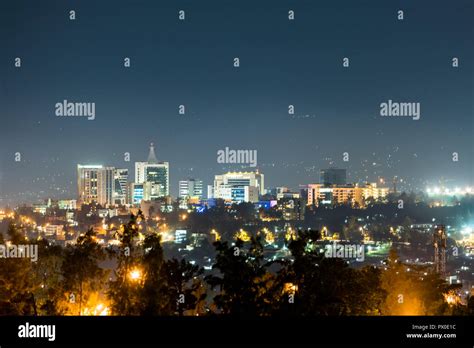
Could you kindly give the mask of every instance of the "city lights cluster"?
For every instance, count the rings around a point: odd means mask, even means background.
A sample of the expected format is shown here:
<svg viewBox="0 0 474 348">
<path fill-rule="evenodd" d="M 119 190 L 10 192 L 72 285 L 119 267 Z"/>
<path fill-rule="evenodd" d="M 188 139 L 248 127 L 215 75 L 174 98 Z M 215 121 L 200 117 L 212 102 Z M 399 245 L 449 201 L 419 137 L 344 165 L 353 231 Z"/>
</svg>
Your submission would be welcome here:
<svg viewBox="0 0 474 348">
<path fill-rule="evenodd" d="M 447 196 L 464 195 L 468 195 L 472 194 L 472 189 L 471 187 L 467 187 L 463 189 L 458 187 L 457 187 L 453 189 L 436 187 L 428 187 L 426 191 L 428 195 L 432 195 L 434 196 L 438 195 Z"/>
</svg>

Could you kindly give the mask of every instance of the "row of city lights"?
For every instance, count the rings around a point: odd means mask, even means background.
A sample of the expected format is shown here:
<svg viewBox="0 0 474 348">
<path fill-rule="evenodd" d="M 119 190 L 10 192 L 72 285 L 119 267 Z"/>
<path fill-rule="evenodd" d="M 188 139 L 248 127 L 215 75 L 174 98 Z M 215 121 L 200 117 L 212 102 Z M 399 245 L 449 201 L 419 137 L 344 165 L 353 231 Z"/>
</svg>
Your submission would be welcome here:
<svg viewBox="0 0 474 348">
<path fill-rule="evenodd" d="M 434 187 L 432 188 L 427 188 L 426 192 L 431 195 L 462 195 L 471 194 L 472 192 L 472 188 L 467 186 L 464 190 L 458 187 L 457 187 L 453 190 L 446 188 Z"/>
</svg>

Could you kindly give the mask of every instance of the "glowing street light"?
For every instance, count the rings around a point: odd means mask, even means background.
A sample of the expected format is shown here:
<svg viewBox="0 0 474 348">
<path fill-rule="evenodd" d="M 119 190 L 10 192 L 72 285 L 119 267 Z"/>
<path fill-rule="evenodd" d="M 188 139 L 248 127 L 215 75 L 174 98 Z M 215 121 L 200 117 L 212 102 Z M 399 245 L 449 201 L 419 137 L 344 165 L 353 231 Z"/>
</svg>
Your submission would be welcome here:
<svg viewBox="0 0 474 348">
<path fill-rule="evenodd" d="M 130 280 L 137 282 L 137 281 L 141 280 L 142 276 L 142 274 L 141 270 L 137 269 L 134 269 L 130 271 L 129 276 Z"/>
</svg>

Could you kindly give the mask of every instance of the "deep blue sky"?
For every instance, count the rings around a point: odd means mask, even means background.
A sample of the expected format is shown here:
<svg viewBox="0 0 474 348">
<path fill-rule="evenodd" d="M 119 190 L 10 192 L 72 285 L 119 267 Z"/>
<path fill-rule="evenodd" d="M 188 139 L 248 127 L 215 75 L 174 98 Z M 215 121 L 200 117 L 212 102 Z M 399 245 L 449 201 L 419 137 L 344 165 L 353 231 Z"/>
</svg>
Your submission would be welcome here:
<svg viewBox="0 0 474 348">
<path fill-rule="evenodd" d="M 225 148 L 258 150 L 258 167 L 266 176 L 266 186 L 297 186 L 318 181 L 318 170 L 332 165 L 347 168 L 350 179 L 361 180 L 398 175 L 407 182 L 406 188 L 435 184 L 443 177 L 449 185 L 473 185 L 473 124 L 474 4 L 472 0 L 354 1 L 275 0 L 271 1 L 150 1 L 43 1 L 1 0 L 0 6 L 0 205 L 13 201 L 27 201 L 42 197 L 76 197 L 76 163 L 100 163 L 133 169 L 133 161 L 146 160 L 149 142 L 155 142 L 158 159 L 171 162 L 171 193 L 176 195 L 178 181 L 192 175 L 210 184 L 214 174 L 239 166 L 224 167 L 216 162 L 216 151 Z M 96 120 L 56 118 L 54 105 L 64 99 L 96 103 Z M 383 118 L 379 116 L 379 104 L 389 100 L 421 103 L 421 121 L 404 118 Z M 451 57 L 460 57 L 460 68 L 451 68 Z M 186 22 L 178 21 L 178 9 L 186 10 Z M 123 68 L 123 57 L 132 58 L 132 68 Z M 293 118 L 286 112 L 289 104 L 295 105 L 296 114 Z M 397 9 L 405 10 L 405 21 L 397 21 Z M 13 65 L 15 57 L 22 57 L 22 68 L 16 69 Z M 296 21 L 287 21 L 288 9 L 296 12 Z M 342 68 L 342 57 L 351 58 L 350 68 Z M 186 115 L 178 115 L 178 104 L 186 104 Z M 123 152 L 131 152 L 131 163 L 123 163 Z M 460 161 L 453 164 L 450 154 L 459 151 Z M 350 163 L 341 162 L 344 150 L 350 153 Z M 22 163 L 14 162 L 14 152 L 22 152 Z M 240 57 L 241 68 L 233 68 L 233 57 Z M 70 22 L 68 11 L 75 9 L 77 19 Z"/>
</svg>

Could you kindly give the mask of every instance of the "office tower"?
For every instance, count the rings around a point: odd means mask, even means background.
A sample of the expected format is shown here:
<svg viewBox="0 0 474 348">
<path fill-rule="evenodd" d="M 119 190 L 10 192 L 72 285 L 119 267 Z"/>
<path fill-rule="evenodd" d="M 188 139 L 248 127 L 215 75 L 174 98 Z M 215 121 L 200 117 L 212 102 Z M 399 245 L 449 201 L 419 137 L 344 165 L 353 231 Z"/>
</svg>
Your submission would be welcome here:
<svg viewBox="0 0 474 348">
<path fill-rule="evenodd" d="M 152 184 L 152 189 L 151 198 L 154 199 L 161 197 L 169 196 L 169 174 L 168 163 L 164 164 L 158 164 L 148 165 L 145 170 L 146 176 L 145 182 L 148 182 Z"/>
<path fill-rule="evenodd" d="M 186 198 L 184 197 L 202 199 L 203 191 L 203 184 L 202 180 L 193 179 L 189 179 L 187 180 L 183 180 L 179 181 L 179 198 Z"/>
<path fill-rule="evenodd" d="M 265 194 L 264 183 L 264 175 L 258 172 L 231 172 L 224 174 L 215 176 L 213 191 L 213 198 L 220 198 L 233 203 L 248 202 L 258 202 L 259 196 Z"/>
<path fill-rule="evenodd" d="M 78 182 L 78 204 L 88 204 L 98 201 L 98 172 L 103 168 L 102 165 L 83 165 L 77 164 Z"/>
<path fill-rule="evenodd" d="M 129 191 L 130 191 L 130 203 L 134 205 L 137 205 L 141 203 L 141 201 L 147 198 L 146 193 L 146 184 L 143 183 L 139 184 L 135 183 L 131 183 Z"/>
<path fill-rule="evenodd" d="M 77 164 L 78 176 L 78 198 L 79 204 L 88 204 L 95 202 L 104 206 L 114 205 L 114 201 L 115 181 L 114 176 L 115 168 L 111 167 L 104 167 L 101 165 L 85 165 Z"/>
<path fill-rule="evenodd" d="M 128 204 L 128 169 L 115 169 L 114 176 L 115 183 L 114 204 L 119 205 L 123 205 Z"/>
<path fill-rule="evenodd" d="M 320 184 L 327 185 L 345 185 L 346 183 L 346 171 L 345 169 L 341 169 L 329 168 L 331 169 L 326 169 L 320 170 Z"/>
<path fill-rule="evenodd" d="M 101 205 L 105 207 L 109 206 L 114 205 L 115 183 L 115 167 L 104 167 L 98 170 L 97 184 L 98 192 L 98 197 L 97 202 Z"/>
<path fill-rule="evenodd" d="M 188 204 L 197 204 L 202 199 L 203 195 L 203 184 L 201 180 L 193 179 L 183 180 L 179 181 L 179 189 L 178 193 L 179 203 L 180 208 L 185 209 L 188 207 Z"/>
<path fill-rule="evenodd" d="M 150 144 L 150 150 L 147 162 L 135 162 L 135 183 L 138 184 L 149 182 L 153 184 L 151 190 L 151 199 L 155 199 L 160 197 L 169 196 L 169 162 L 157 162 L 153 143 Z"/>
</svg>

